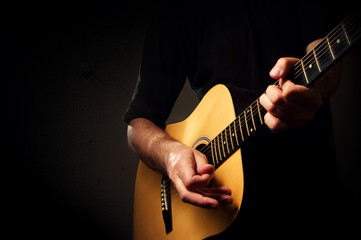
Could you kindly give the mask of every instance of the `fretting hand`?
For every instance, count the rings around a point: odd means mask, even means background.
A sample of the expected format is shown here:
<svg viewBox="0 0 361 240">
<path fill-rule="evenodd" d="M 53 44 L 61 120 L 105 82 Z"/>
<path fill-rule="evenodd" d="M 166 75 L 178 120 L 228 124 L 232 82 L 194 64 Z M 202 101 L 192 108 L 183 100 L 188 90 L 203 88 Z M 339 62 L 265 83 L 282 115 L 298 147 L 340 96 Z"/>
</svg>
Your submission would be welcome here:
<svg viewBox="0 0 361 240">
<path fill-rule="evenodd" d="M 280 131 L 301 126 L 307 122 L 313 119 L 313 117 L 318 108 L 322 105 L 322 97 L 319 91 L 315 87 L 307 88 L 307 87 L 295 84 L 286 77 L 294 65 L 299 59 L 287 57 L 289 58 L 280 58 L 270 72 L 270 76 L 274 79 L 280 79 L 279 85 L 269 85 L 265 93 L 260 98 L 260 102 L 267 112 L 264 118 L 265 123 L 271 130 Z"/>
<path fill-rule="evenodd" d="M 270 72 L 270 76 L 274 79 L 279 79 L 279 86 L 275 85 L 268 86 L 267 90 L 260 98 L 260 102 L 267 112 L 264 118 L 265 123 L 271 130 L 280 131 L 301 126 L 307 122 L 312 120 L 315 113 L 321 106 L 324 100 L 329 99 L 336 89 L 340 81 L 342 72 L 342 63 L 337 64 L 325 74 L 325 75 L 309 88 L 295 84 L 287 78 L 287 76 L 295 64 L 300 59 L 289 57 L 284 58 L 280 58 Z M 321 38 L 310 43 L 306 49 L 307 52 L 311 51 L 321 40 Z"/>
</svg>

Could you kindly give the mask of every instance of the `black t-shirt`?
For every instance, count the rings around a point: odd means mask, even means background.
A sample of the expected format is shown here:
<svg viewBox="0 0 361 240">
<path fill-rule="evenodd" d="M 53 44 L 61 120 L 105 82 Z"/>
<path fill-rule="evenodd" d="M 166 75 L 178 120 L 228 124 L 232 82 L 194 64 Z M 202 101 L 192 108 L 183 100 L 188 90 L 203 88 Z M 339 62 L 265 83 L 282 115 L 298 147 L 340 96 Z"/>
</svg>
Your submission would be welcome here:
<svg viewBox="0 0 361 240">
<path fill-rule="evenodd" d="M 280 57 L 304 57 L 307 44 L 316 39 L 324 37 L 340 19 L 326 18 L 329 9 L 321 12 L 313 0 L 312 9 L 318 13 L 307 15 L 307 7 L 296 1 L 184 1 L 179 4 L 173 4 L 159 8 L 158 12 L 150 24 L 144 43 L 139 77 L 135 93 L 124 119 L 127 124 L 134 118 L 143 117 L 164 128 L 165 122 L 186 80 L 201 99 L 211 87 L 219 83 L 253 92 L 257 96 L 264 92 L 267 86 L 275 82 L 267 74 Z M 329 105 L 326 101 L 315 116 L 314 120 L 300 128 L 280 133 L 271 132 L 264 129 L 242 147 L 245 181 L 244 199 L 239 216 L 228 232 L 232 236 L 239 231 L 250 231 L 257 226 L 270 227 L 276 224 L 311 232 L 315 231 L 316 221 L 334 218 L 328 210 L 337 208 L 339 199 L 337 169 L 334 153 L 331 118 Z M 304 221 L 306 216 L 308 222 L 301 224 L 298 220 Z"/>
<path fill-rule="evenodd" d="M 227 84 L 253 91 L 258 95 L 264 91 L 268 85 L 273 83 L 268 73 L 279 57 L 302 57 L 305 53 L 305 49 L 308 43 L 318 38 L 324 37 L 333 26 L 328 19 L 313 5 L 313 11 L 318 12 L 313 19 L 304 15 L 306 7 L 297 3 L 282 1 L 184 1 L 180 3 L 160 7 L 158 13 L 150 24 L 144 43 L 139 78 L 134 96 L 124 119 L 128 124 L 133 118 L 144 117 L 149 119 L 160 126 L 164 126 L 166 120 L 178 95 L 187 79 L 200 99 L 211 87 L 219 83 Z"/>
</svg>

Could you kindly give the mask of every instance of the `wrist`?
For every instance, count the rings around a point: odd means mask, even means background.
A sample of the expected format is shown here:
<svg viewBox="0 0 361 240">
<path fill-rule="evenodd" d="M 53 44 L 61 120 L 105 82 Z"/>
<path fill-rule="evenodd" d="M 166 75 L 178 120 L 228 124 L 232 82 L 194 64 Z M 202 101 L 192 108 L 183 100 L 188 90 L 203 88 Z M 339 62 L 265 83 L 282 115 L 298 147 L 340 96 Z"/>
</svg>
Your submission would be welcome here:
<svg viewBox="0 0 361 240">
<path fill-rule="evenodd" d="M 178 157 L 178 153 L 185 147 L 185 145 L 175 140 L 171 139 L 170 139 L 164 143 L 161 144 L 161 148 L 163 149 L 161 158 L 163 163 L 164 169 L 164 171 L 168 176 L 170 172 L 171 172 L 175 165 L 178 160 L 177 155 Z"/>
</svg>

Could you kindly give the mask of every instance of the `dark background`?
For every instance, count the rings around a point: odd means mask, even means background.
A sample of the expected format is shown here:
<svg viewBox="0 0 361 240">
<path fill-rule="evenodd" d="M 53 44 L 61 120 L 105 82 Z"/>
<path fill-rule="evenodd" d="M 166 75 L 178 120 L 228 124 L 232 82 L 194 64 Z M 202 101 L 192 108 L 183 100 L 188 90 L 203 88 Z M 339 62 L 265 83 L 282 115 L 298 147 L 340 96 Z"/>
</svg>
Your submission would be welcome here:
<svg viewBox="0 0 361 240">
<path fill-rule="evenodd" d="M 112 239 L 132 239 L 132 226 L 133 190 L 138 159 L 127 147 L 126 130 L 122 117 L 132 96 L 138 74 L 141 48 L 145 30 L 156 4 L 138 0 L 113 3 L 90 3 L 78 4 L 61 2 L 21 4 L 7 8 L 11 14 L 5 20 L 5 41 L 2 45 L 5 77 L 7 88 L 7 117 L 8 123 L 5 127 L 7 147 L 12 165 L 14 170 L 4 175 L 10 175 L 6 184 L 10 185 L 9 224 L 14 227 L 12 231 L 13 238 L 24 236 L 42 239 L 85 238 Z M 360 146 L 359 106 L 360 80 L 360 43 L 345 59 L 343 80 L 332 100 L 335 136 L 340 171 L 346 191 L 346 197 L 350 205 L 360 201 L 360 168 L 358 150 Z M 186 117 L 198 103 L 186 84 L 169 121 L 178 121 Z"/>
</svg>

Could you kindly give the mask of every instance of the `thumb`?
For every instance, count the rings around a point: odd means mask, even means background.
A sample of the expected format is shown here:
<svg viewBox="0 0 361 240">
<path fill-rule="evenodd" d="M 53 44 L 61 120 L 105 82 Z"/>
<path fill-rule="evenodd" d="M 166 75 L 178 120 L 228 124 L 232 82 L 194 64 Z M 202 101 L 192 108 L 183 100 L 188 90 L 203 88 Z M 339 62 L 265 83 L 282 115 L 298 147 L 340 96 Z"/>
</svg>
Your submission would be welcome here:
<svg viewBox="0 0 361 240">
<path fill-rule="evenodd" d="M 295 63 L 296 63 L 300 60 L 298 58 L 288 57 L 279 58 L 275 65 L 271 70 L 269 74 L 273 79 L 278 79 L 287 76 L 287 75 L 291 70 Z"/>
<path fill-rule="evenodd" d="M 197 170 L 197 174 L 201 175 L 208 174 L 213 177 L 215 170 L 214 166 L 210 164 L 207 164 L 202 166 L 197 167 L 196 172 Z"/>
<path fill-rule="evenodd" d="M 214 166 L 208 163 L 208 160 L 206 156 L 200 152 L 196 150 L 194 150 L 194 154 L 196 165 L 196 173 L 200 175 L 207 174 L 211 174 L 209 175 L 213 176 L 215 170 Z"/>
</svg>

